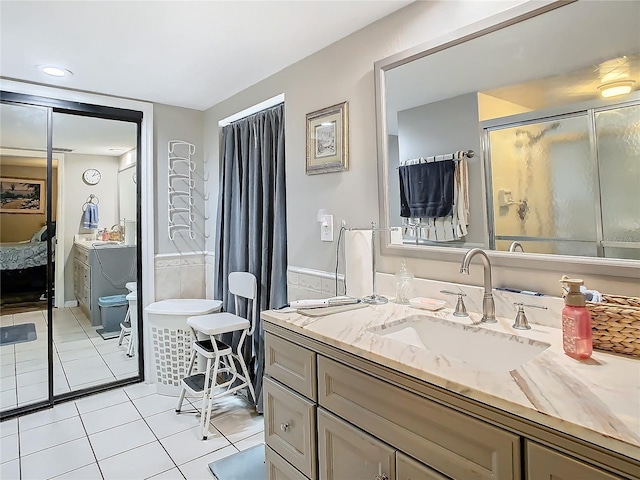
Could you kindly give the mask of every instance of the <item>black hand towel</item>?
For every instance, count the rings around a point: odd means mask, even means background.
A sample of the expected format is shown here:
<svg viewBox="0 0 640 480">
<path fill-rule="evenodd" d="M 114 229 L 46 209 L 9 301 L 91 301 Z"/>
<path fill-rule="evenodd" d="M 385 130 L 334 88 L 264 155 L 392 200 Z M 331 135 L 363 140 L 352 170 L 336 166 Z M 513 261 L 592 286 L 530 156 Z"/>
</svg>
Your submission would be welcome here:
<svg viewBox="0 0 640 480">
<path fill-rule="evenodd" d="M 452 215 L 454 194 L 454 162 L 450 160 L 441 161 L 404 166 L 399 167 L 401 207 L 401 217 L 410 218 L 430 217 L 431 218 L 444 217 Z"/>
</svg>

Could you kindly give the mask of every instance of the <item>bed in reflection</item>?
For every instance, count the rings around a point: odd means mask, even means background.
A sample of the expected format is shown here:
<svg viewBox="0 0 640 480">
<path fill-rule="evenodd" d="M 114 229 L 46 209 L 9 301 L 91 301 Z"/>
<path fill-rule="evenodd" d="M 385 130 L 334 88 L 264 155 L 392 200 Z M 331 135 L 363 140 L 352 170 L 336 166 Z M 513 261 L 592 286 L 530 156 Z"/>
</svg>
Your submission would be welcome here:
<svg viewBox="0 0 640 480">
<path fill-rule="evenodd" d="M 29 241 L 19 242 L 0 243 L 0 294 L 2 298 L 2 305 L 36 301 L 46 299 L 47 261 L 47 227 L 43 227 L 35 232 Z"/>
</svg>

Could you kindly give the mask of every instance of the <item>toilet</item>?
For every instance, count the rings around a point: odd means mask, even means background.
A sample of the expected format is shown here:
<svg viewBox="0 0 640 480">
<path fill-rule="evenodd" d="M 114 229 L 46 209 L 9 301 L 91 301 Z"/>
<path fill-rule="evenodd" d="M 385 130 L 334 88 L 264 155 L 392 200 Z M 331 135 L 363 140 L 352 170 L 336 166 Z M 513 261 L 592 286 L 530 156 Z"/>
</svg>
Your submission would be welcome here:
<svg viewBox="0 0 640 480">
<path fill-rule="evenodd" d="M 148 369 L 146 377 L 152 379 L 159 394 L 176 396 L 180 394 L 182 378 L 187 375 L 188 363 L 190 358 L 192 337 L 191 330 L 187 325 L 187 317 L 211 314 L 221 310 L 222 302 L 218 300 L 194 299 L 167 299 L 150 304 L 145 309 L 146 322 L 145 329 L 145 364 Z"/>
</svg>

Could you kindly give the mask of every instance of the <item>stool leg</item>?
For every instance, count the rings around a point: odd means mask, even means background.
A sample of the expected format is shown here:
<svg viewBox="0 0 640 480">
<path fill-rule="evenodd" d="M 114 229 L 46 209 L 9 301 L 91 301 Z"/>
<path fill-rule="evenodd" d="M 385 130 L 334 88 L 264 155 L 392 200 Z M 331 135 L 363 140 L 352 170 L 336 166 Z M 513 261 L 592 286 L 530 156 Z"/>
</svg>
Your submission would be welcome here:
<svg viewBox="0 0 640 480">
<path fill-rule="evenodd" d="M 216 383 L 216 381 L 219 363 L 219 355 L 215 355 L 213 370 L 212 374 L 210 365 L 211 359 L 207 359 L 207 369 L 205 375 L 205 382 L 203 396 L 201 419 L 201 435 L 203 440 L 207 440 L 209 432 L 209 424 L 211 413 L 212 403 L 210 397 L 212 391 Z M 212 386 L 208 386 L 210 382 Z"/>
<path fill-rule="evenodd" d="M 127 356 L 132 357 L 134 356 L 137 342 L 137 326 L 135 326 L 131 324 L 129 336 L 129 340 L 127 352 Z"/>
<path fill-rule="evenodd" d="M 186 376 L 190 376 L 196 359 L 197 353 L 192 347 L 191 357 L 189 365 Z M 182 404 L 184 400 L 186 394 L 186 390 L 183 384 L 181 391 L 178 404 L 176 408 L 176 413 L 180 413 Z M 130 340 L 131 343 L 131 337 Z"/>
<path fill-rule="evenodd" d="M 244 330 L 242 334 L 236 350 L 236 355 L 240 364 L 245 380 L 248 389 L 255 404 L 257 402 L 254 389 L 242 354 L 242 347 L 247 331 L 248 330 Z"/>
<path fill-rule="evenodd" d="M 124 329 L 121 324 L 121 329 L 118 342 L 118 346 L 121 346 L 124 339 L 125 333 L 125 329 Z M 130 320 L 130 309 L 128 308 L 124 319 L 123 324 Z"/>
</svg>

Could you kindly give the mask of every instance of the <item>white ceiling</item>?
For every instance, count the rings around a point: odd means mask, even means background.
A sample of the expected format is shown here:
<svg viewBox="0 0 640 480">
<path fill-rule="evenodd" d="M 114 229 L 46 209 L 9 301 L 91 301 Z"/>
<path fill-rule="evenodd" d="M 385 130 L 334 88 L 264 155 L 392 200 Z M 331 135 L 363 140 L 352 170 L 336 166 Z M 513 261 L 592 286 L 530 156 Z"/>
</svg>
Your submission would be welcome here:
<svg viewBox="0 0 640 480">
<path fill-rule="evenodd" d="M 531 108 L 544 106 L 538 90 L 543 89 L 547 104 L 551 99 L 559 104 L 575 102 L 587 98 L 598 98 L 599 73 L 598 66 L 602 62 L 626 55 L 631 56 L 640 51 L 640 1 L 601 2 L 583 1 L 570 4 L 539 16 L 441 51 L 390 70 L 385 74 L 387 99 L 387 124 L 389 133 L 397 133 L 397 112 L 406 109 L 473 92 L 482 92 L 524 105 L 531 103 Z M 629 74 L 637 73 L 634 61 Z M 635 89 L 640 88 L 640 78 L 636 78 Z M 585 91 L 591 87 L 591 94 Z"/>
<path fill-rule="evenodd" d="M 17 1 L 1 0 L 0 5 L 0 73 L 3 77 L 204 110 L 336 41 L 412 2 L 405 0 L 367 1 L 125 1 Z M 70 70 L 74 75 L 60 79 L 48 76 L 37 69 L 36 65 L 54 65 Z"/>
</svg>

